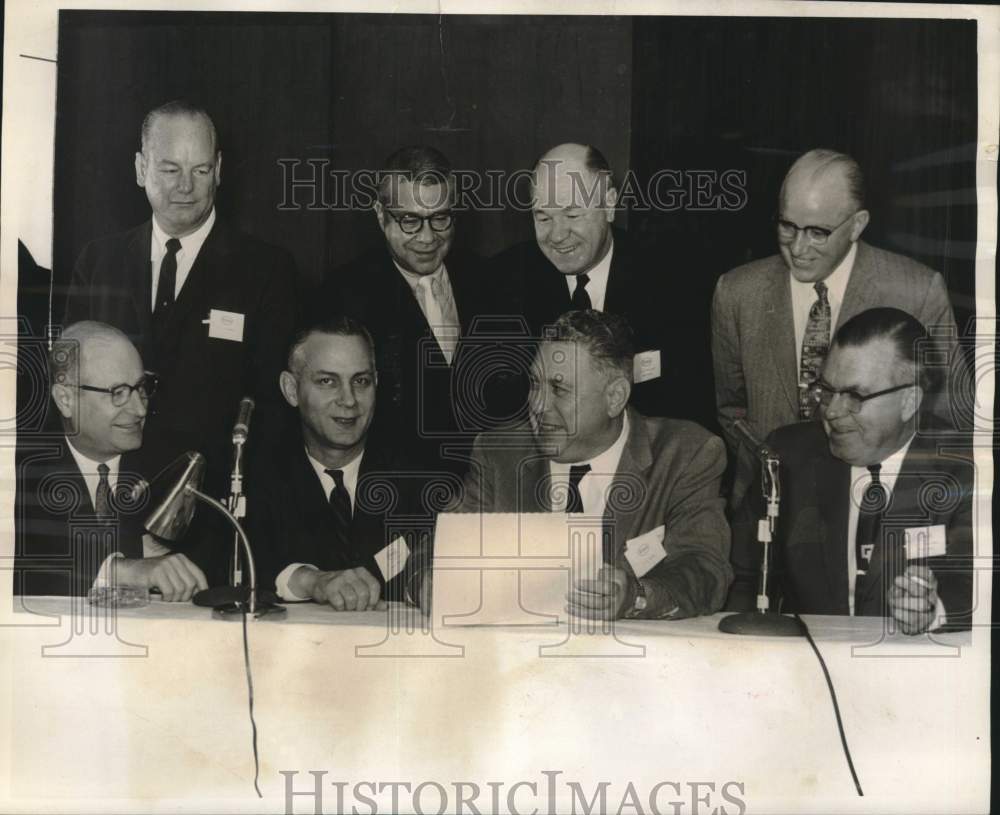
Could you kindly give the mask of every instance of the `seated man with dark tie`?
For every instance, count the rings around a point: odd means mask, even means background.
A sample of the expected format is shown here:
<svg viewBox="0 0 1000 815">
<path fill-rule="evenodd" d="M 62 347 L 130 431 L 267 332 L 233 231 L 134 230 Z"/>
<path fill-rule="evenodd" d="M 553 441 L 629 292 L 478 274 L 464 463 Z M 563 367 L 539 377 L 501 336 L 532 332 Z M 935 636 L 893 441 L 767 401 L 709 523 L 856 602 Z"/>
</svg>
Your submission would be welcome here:
<svg viewBox="0 0 1000 815">
<path fill-rule="evenodd" d="M 402 572 L 422 530 L 414 529 L 413 518 L 422 514 L 416 502 L 421 482 L 405 468 L 396 453 L 373 443 L 368 434 L 375 408 L 377 379 L 374 342 L 364 325 L 349 317 L 335 317 L 314 324 L 299 333 L 291 346 L 286 370 L 280 374 L 280 387 L 286 401 L 299 412 L 299 432 L 289 440 L 258 482 L 248 487 L 248 533 L 260 564 L 260 585 L 274 587 L 282 600 L 314 600 L 340 611 L 384 608 L 383 599 L 402 599 Z M 433 522 L 429 518 L 423 530 L 429 531 Z"/>
<path fill-rule="evenodd" d="M 723 441 L 690 421 L 645 417 L 628 405 L 632 384 L 634 348 L 628 323 L 618 315 L 589 310 L 562 314 L 537 350 L 531 378 L 530 412 L 528 421 L 477 437 L 459 511 L 492 513 L 577 512 L 604 517 L 604 566 L 596 580 L 579 580 L 569 594 L 570 613 L 587 618 L 680 618 L 719 611 L 733 577 L 729 562 L 730 531 L 724 515 L 719 483 L 726 464 Z M 421 608 L 429 609 L 431 571 L 413 568 L 409 585 L 418 587 Z M 642 561 L 629 557 L 628 548 L 638 539 L 645 554 Z"/>
<path fill-rule="evenodd" d="M 894 308 L 873 308 L 856 315 L 841 326 L 811 393 L 822 421 L 793 424 L 775 431 L 767 442 L 781 459 L 781 499 L 774 558 L 771 608 L 810 614 L 893 616 L 907 633 L 918 633 L 943 625 L 956 628 L 970 624 L 972 603 L 972 503 L 974 468 L 960 441 L 942 425 L 917 421 L 935 387 L 921 351 L 931 341 L 924 327 L 913 316 Z M 747 611 L 754 607 L 761 553 L 756 540 L 757 520 L 764 513 L 759 481 L 739 509 L 733 530 L 733 562 L 737 576 L 727 606 Z M 950 451 L 938 452 L 943 443 Z"/>
<path fill-rule="evenodd" d="M 142 445 L 148 401 L 155 389 L 156 376 L 144 371 L 140 355 L 124 332 L 93 320 L 70 325 L 52 347 L 49 358 L 52 399 L 60 415 L 63 431 L 57 438 L 23 439 L 18 451 L 19 460 L 15 520 L 16 547 L 14 593 L 29 595 L 86 595 L 93 585 L 112 584 L 160 589 L 164 600 L 188 600 L 196 590 L 208 587 L 203 572 L 182 553 L 166 554 L 166 549 L 143 533 L 141 522 L 149 507 L 131 502 L 128 489 L 138 481 L 129 459 Z"/>
</svg>

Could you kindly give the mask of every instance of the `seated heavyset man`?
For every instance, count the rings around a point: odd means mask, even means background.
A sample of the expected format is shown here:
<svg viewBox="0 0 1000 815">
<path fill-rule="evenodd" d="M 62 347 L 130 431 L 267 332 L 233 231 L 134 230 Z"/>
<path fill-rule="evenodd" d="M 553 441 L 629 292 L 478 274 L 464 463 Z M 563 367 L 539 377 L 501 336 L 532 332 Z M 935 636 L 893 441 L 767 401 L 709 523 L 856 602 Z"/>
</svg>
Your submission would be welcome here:
<svg viewBox="0 0 1000 815">
<path fill-rule="evenodd" d="M 774 587 L 782 596 L 776 605 L 784 611 L 833 615 L 894 616 L 906 633 L 919 633 L 944 622 L 952 628 L 970 623 L 973 466 L 963 457 L 939 455 L 937 445 L 942 437 L 930 428 L 917 433 L 917 416 L 933 387 L 917 348 L 928 340 L 925 329 L 913 316 L 894 308 L 872 308 L 841 325 L 812 394 L 822 422 L 804 422 L 780 428 L 767 441 L 781 459 L 781 500 L 775 551 Z M 756 519 L 764 514 L 759 482 L 742 506 L 734 524 L 733 559 L 737 578 L 727 605 L 735 609 L 753 609 L 761 551 L 756 542 Z"/>
<path fill-rule="evenodd" d="M 158 589 L 165 600 L 188 600 L 195 590 L 208 587 L 203 572 L 183 554 L 157 554 L 166 550 L 142 532 L 141 520 L 150 507 L 130 502 L 128 490 L 138 479 L 128 466 L 128 456 L 141 447 L 148 400 L 155 388 L 156 377 L 144 371 L 142 361 L 135 347 L 121 331 L 100 322 L 84 321 L 68 326 L 50 352 L 51 396 L 61 418 L 64 433 L 52 443 L 40 441 L 21 451 L 15 518 L 16 528 L 15 595 L 85 595 L 96 582 Z"/>
<path fill-rule="evenodd" d="M 261 586 L 275 587 L 282 600 L 314 600 L 340 610 L 363 610 L 385 607 L 380 598 L 401 599 L 402 570 L 414 539 L 411 526 L 393 525 L 393 512 L 413 521 L 417 480 L 408 476 L 396 456 L 370 442 L 369 430 L 376 404 L 375 344 L 364 326 L 350 317 L 333 317 L 301 330 L 290 349 L 287 369 L 280 374 L 280 388 L 289 405 L 297 409 L 301 433 L 288 441 L 256 486 L 251 484 L 248 494 L 248 533 L 260 561 Z"/>
<path fill-rule="evenodd" d="M 581 580 L 570 590 L 569 610 L 577 616 L 595 618 L 679 618 L 715 612 L 722 606 L 733 574 L 728 561 L 730 535 L 720 495 L 720 480 L 725 467 L 724 443 L 693 422 L 643 416 L 628 406 L 632 385 L 634 347 L 627 322 L 620 316 L 586 309 L 562 314 L 538 349 L 533 370 L 529 422 L 477 438 L 460 512 L 579 512 L 603 517 L 606 532 L 605 565 L 596 580 Z M 644 534 L 663 532 L 659 549 L 638 575 L 624 555 L 628 542 Z M 420 595 L 421 607 L 429 608 L 431 576 L 425 570 Z"/>
</svg>

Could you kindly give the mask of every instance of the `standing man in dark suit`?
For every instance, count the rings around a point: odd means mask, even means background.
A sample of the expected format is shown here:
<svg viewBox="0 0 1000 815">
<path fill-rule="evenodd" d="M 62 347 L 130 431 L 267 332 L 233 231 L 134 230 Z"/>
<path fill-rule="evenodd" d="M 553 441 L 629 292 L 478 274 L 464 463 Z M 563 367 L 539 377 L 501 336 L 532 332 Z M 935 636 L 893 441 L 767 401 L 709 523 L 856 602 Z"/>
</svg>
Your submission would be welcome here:
<svg viewBox="0 0 1000 815">
<path fill-rule="evenodd" d="M 476 318 L 491 311 L 491 297 L 478 258 L 453 250 L 457 217 L 453 212 L 454 185 L 450 161 L 435 148 L 411 145 L 397 150 L 386 160 L 380 175 L 374 211 L 385 244 L 333 273 L 317 303 L 322 313 L 346 313 L 363 323 L 374 337 L 380 378 L 376 426 L 384 437 L 392 436 L 420 465 L 460 473 L 467 467 L 467 451 L 477 428 L 491 409 L 490 376 L 481 376 L 483 357 L 471 336 Z"/>
<path fill-rule="evenodd" d="M 880 305 L 901 308 L 925 325 L 956 334 L 955 321 L 942 275 L 908 258 L 872 247 L 859 240 L 871 217 L 864 207 L 864 183 L 860 167 L 850 156 L 819 148 L 802 155 L 789 169 L 780 191 L 777 223 L 778 255 L 746 264 L 723 275 L 717 283 L 712 308 L 712 347 L 718 419 L 736 462 L 731 504 L 736 507 L 754 473 L 750 452 L 742 446 L 733 423 L 743 418 L 761 439 L 780 426 L 813 417 L 808 387 L 817 378 L 836 328 L 863 310 Z"/>
<path fill-rule="evenodd" d="M 66 310 L 66 322 L 89 318 L 112 324 L 130 336 L 162 381 L 156 399 L 151 403 L 144 459 L 151 473 L 187 449 L 203 452 L 208 464 L 206 484 L 214 493 L 224 490 L 230 464 L 230 432 L 242 396 L 256 399 L 255 432 L 246 453 L 251 465 L 258 440 L 271 434 L 280 414 L 281 403 L 276 384 L 295 319 L 294 266 L 288 253 L 243 233 L 217 215 L 214 202 L 221 175 L 222 156 L 213 122 L 202 108 L 177 100 L 151 110 L 142 123 L 140 151 L 135 154 L 136 183 L 145 190 L 152 212 L 151 220 L 127 232 L 96 240 L 85 247 L 75 267 Z"/>
<path fill-rule="evenodd" d="M 274 587 L 285 600 L 313 599 L 339 610 L 363 610 L 383 607 L 379 598 L 402 600 L 403 569 L 420 536 L 413 519 L 424 513 L 417 502 L 423 480 L 405 467 L 398 451 L 372 443 L 369 432 L 376 405 L 375 347 L 366 328 L 352 318 L 334 317 L 302 330 L 291 346 L 287 369 L 280 374 L 280 387 L 286 401 L 298 411 L 300 429 L 278 455 L 249 496 L 248 532 L 261 564 L 262 584 Z M 434 518 L 428 517 L 424 531 L 429 532 Z"/>
<path fill-rule="evenodd" d="M 808 390 L 822 421 L 798 423 L 775 431 L 768 442 L 780 457 L 782 490 L 772 586 L 783 598 L 772 605 L 804 614 L 893 616 L 907 633 L 919 633 L 942 624 L 953 627 L 970 625 L 972 605 L 973 464 L 949 436 L 952 455 L 938 453 L 941 436 L 916 420 L 932 379 L 918 351 L 929 339 L 924 327 L 908 313 L 892 308 L 874 308 L 854 316 L 839 328 L 820 375 Z M 756 541 L 757 520 L 764 511 L 759 486 L 748 493 L 733 528 L 733 560 L 737 577 L 728 604 L 735 609 L 753 609 L 760 562 L 760 548 Z"/>
<path fill-rule="evenodd" d="M 612 228 L 619 194 L 607 159 L 593 146 L 563 143 L 544 154 L 535 166 L 532 178 L 532 213 L 536 240 L 512 246 L 491 260 L 493 276 L 507 282 L 506 300 L 510 308 L 525 317 L 535 337 L 543 336 L 544 328 L 570 309 L 591 309 L 625 316 L 634 331 L 638 353 L 635 362 L 633 405 L 647 415 L 690 415 L 693 411 L 685 355 L 679 352 L 684 346 L 683 331 L 673 318 L 676 304 L 666 296 L 668 270 L 662 261 L 646 262 L 621 230 Z"/>
<path fill-rule="evenodd" d="M 629 406 L 634 350 L 629 327 L 621 316 L 586 310 L 566 313 L 553 324 L 551 335 L 540 343 L 534 365 L 529 421 L 478 437 L 459 512 L 580 512 L 603 518 L 605 534 L 604 565 L 597 580 L 580 580 L 569 595 L 570 611 L 579 617 L 676 619 L 715 612 L 722 607 L 733 575 L 729 562 L 730 532 L 724 514 L 719 482 L 726 466 L 723 442 L 696 424 L 682 420 L 645 417 Z M 426 611 L 430 600 L 430 573 L 425 567 L 411 572 L 411 586 L 421 581 L 420 604 Z"/>
<path fill-rule="evenodd" d="M 50 444 L 38 442 L 21 451 L 15 508 L 16 542 L 14 593 L 28 595 L 86 595 L 92 585 L 113 584 L 160 589 L 165 600 L 188 600 L 196 589 L 207 587 L 203 572 L 182 553 L 170 554 L 143 533 L 141 521 L 150 508 L 131 503 L 128 489 L 138 481 L 131 458 L 141 445 L 148 401 L 156 389 L 156 376 L 144 371 L 141 357 L 123 332 L 102 323 L 86 321 L 69 326 L 52 346 L 49 359 L 51 396 L 62 422 L 63 433 Z"/>
</svg>

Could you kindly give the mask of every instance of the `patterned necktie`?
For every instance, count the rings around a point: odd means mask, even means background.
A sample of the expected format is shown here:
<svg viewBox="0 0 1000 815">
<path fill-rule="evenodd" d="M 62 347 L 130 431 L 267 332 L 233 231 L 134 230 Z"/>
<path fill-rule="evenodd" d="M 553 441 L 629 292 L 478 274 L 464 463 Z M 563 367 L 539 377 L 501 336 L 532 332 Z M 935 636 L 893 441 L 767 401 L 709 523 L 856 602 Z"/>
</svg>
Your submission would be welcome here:
<svg viewBox="0 0 1000 815">
<path fill-rule="evenodd" d="M 827 294 L 827 285 L 821 281 L 814 285 L 818 298 L 810 309 L 802 344 L 799 383 L 799 408 L 800 420 L 812 419 L 815 403 L 810 399 L 809 388 L 817 379 L 829 349 L 831 325 L 831 310 Z"/>
<path fill-rule="evenodd" d="M 418 278 L 417 293 L 421 307 L 433 334 L 448 364 L 451 365 L 456 348 L 460 329 L 454 319 L 452 304 L 446 295 L 440 282 L 434 274 Z"/>
<path fill-rule="evenodd" d="M 350 530 L 352 519 L 352 508 L 350 496 L 345 486 L 343 470 L 337 469 L 325 469 L 326 473 L 333 478 L 335 485 L 329 496 L 329 501 L 335 520 L 335 535 L 338 545 L 347 546 L 350 542 Z"/>
<path fill-rule="evenodd" d="M 584 310 L 591 309 L 592 305 L 590 297 L 586 289 L 586 285 L 590 282 L 589 276 L 585 273 L 576 275 L 576 286 L 571 297 L 572 305 L 575 310 Z"/>
<path fill-rule="evenodd" d="M 181 242 L 175 238 L 169 238 L 166 243 L 166 253 L 162 259 L 157 287 L 155 313 L 159 314 L 166 311 L 174 303 L 176 282 L 177 262 L 176 256 L 182 247 Z"/>
<path fill-rule="evenodd" d="M 584 510 L 582 499 L 579 489 L 579 483 L 586 474 L 590 472 L 591 467 L 588 463 L 581 465 L 572 465 L 570 469 L 567 498 L 566 513 L 582 513 Z"/>
<path fill-rule="evenodd" d="M 108 476 L 110 471 L 108 466 L 104 463 L 100 463 L 97 468 L 99 479 L 95 495 L 95 512 L 98 517 L 105 518 L 111 518 L 113 515 L 111 504 L 111 491 Z"/>
<path fill-rule="evenodd" d="M 880 479 L 881 464 L 875 464 L 868 467 L 872 479 L 865 489 L 860 506 L 855 538 L 855 548 L 857 575 L 855 586 L 855 614 L 857 612 L 860 584 L 870 568 L 873 551 L 880 540 L 883 515 L 888 502 L 888 495 Z"/>
</svg>

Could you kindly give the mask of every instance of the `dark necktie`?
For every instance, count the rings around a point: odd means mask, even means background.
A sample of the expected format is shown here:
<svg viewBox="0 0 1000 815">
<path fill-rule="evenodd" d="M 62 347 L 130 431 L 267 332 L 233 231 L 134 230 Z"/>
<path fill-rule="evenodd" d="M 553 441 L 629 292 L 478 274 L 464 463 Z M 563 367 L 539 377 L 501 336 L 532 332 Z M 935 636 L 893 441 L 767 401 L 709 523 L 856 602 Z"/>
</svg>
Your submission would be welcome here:
<svg viewBox="0 0 1000 815">
<path fill-rule="evenodd" d="M 800 420 L 812 419 L 815 403 L 810 399 L 809 388 L 818 378 L 829 349 L 831 324 L 831 313 L 826 284 L 820 280 L 814 287 L 818 298 L 810 309 L 802 344 L 799 383 L 799 408 Z"/>
<path fill-rule="evenodd" d="M 159 314 L 167 310 L 174 302 L 174 295 L 176 284 L 177 263 L 176 254 L 182 247 L 181 242 L 175 238 L 169 238 L 166 243 L 166 254 L 162 257 L 156 295 L 156 304 L 154 312 Z"/>
<path fill-rule="evenodd" d="M 98 517 L 103 518 L 111 518 L 113 514 L 111 506 L 111 491 L 108 478 L 109 472 L 109 467 L 104 463 L 100 463 L 97 468 L 99 479 L 95 495 L 95 512 Z"/>
<path fill-rule="evenodd" d="M 352 518 L 352 508 L 350 496 L 344 482 L 343 470 L 337 469 L 325 469 L 326 473 L 333 478 L 335 485 L 329 496 L 329 501 L 335 520 L 335 534 L 338 545 L 348 546 L 350 542 L 350 530 Z"/>
<path fill-rule="evenodd" d="M 566 510 L 567 513 L 582 513 L 584 510 L 582 499 L 579 489 L 579 484 L 581 480 L 591 469 L 589 464 L 572 465 L 570 469 Z"/>
<path fill-rule="evenodd" d="M 585 286 L 591 281 L 589 277 L 586 273 L 576 275 L 576 285 L 571 298 L 572 305 L 575 310 L 586 310 L 592 308 L 591 300 Z"/>
<path fill-rule="evenodd" d="M 880 539 L 883 516 L 888 502 L 888 495 L 880 479 L 881 464 L 875 464 L 868 467 L 872 479 L 863 493 L 860 507 L 855 539 L 855 551 L 858 577 L 855 586 L 855 614 L 857 611 L 859 598 L 858 593 L 862 579 L 869 570 L 873 552 Z"/>
</svg>

